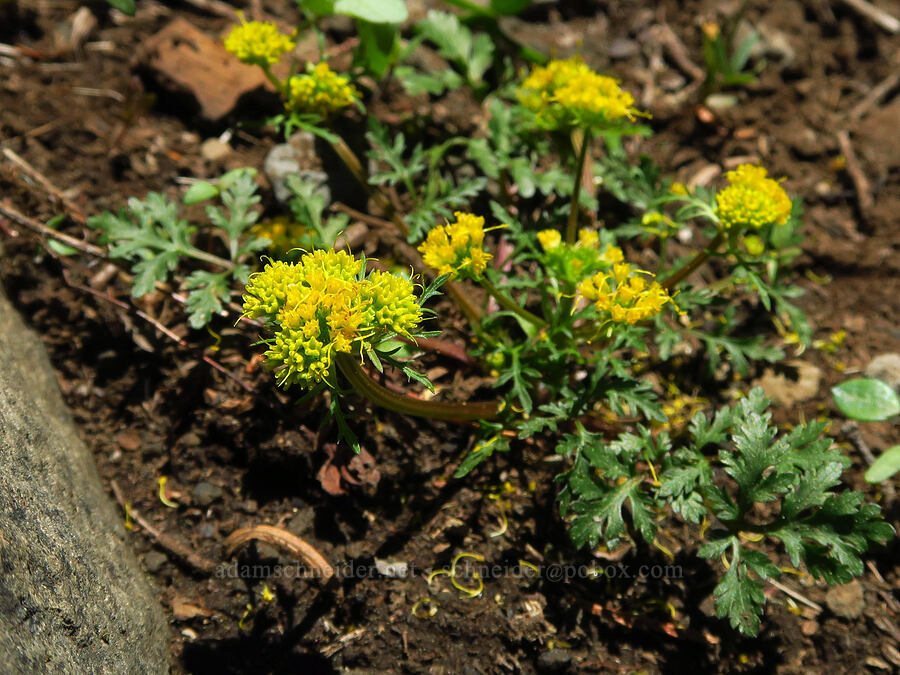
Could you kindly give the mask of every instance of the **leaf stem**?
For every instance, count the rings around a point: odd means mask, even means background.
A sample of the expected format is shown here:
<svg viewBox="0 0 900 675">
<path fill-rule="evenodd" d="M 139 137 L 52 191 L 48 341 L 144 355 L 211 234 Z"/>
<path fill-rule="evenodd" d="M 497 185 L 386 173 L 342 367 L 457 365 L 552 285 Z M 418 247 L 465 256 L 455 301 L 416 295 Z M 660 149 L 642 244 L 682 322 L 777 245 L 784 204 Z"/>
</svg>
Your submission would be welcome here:
<svg viewBox="0 0 900 675">
<path fill-rule="evenodd" d="M 377 405 L 402 414 L 433 419 L 463 421 L 491 420 L 497 417 L 501 408 L 501 402 L 487 402 L 473 403 L 465 402 L 455 403 L 420 400 L 394 392 L 375 382 L 363 369 L 358 361 L 350 354 L 338 353 L 335 357 L 335 362 L 347 380 L 358 393 Z"/>
<path fill-rule="evenodd" d="M 542 328 L 546 326 L 547 322 L 524 308 L 507 295 L 498 289 L 486 276 L 482 276 L 479 281 L 482 286 L 489 294 L 495 298 L 500 306 L 513 313 L 532 324 L 538 328 Z"/>
</svg>

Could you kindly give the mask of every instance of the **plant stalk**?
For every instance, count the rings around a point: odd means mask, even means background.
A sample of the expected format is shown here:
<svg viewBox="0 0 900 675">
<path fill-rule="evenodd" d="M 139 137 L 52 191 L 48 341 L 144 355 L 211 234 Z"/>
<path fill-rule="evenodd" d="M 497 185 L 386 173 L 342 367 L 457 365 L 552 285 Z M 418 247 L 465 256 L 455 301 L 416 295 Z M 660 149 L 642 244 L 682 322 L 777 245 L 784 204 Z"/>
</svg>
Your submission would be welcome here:
<svg viewBox="0 0 900 675">
<path fill-rule="evenodd" d="M 714 254 L 725 239 L 724 232 L 719 232 L 709 243 L 707 247 L 695 255 L 690 261 L 667 278 L 662 284 L 663 288 L 668 291 L 673 289 L 682 281 L 702 265 L 710 256 Z"/>
<path fill-rule="evenodd" d="M 425 418 L 456 421 L 494 420 L 499 414 L 501 407 L 500 402 L 454 403 L 420 400 L 394 392 L 375 382 L 363 369 L 360 364 L 352 355 L 338 352 L 335 356 L 335 361 L 343 375 L 357 392 L 375 404 L 398 413 Z"/>
<path fill-rule="evenodd" d="M 532 324 L 538 328 L 542 328 L 546 326 L 547 322 L 524 308 L 507 295 L 498 289 L 486 276 L 482 276 L 479 281 L 488 293 L 495 298 L 500 306 L 513 313 Z"/>
<path fill-rule="evenodd" d="M 578 150 L 577 163 L 568 219 L 565 235 L 566 244 L 573 245 L 576 240 L 578 218 L 580 211 L 580 193 L 582 188 L 584 168 L 588 150 L 591 140 L 590 130 L 584 130 L 580 149 Z"/>
</svg>

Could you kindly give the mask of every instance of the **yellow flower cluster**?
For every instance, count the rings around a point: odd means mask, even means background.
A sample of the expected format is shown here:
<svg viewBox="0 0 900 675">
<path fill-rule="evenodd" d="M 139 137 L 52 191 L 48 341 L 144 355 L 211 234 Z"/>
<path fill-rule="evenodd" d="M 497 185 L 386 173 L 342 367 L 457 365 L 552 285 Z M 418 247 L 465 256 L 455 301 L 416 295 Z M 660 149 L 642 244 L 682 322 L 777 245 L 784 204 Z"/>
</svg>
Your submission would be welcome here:
<svg viewBox="0 0 900 675">
<path fill-rule="evenodd" d="M 492 256 L 483 250 L 484 233 L 484 218 L 470 213 L 454 212 L 456 221 L 443 226 L 438 226 L 430 231 L 426 239 L 417 249 L 422 253 L 424 262 L 440 275 L 447 274 L 476 278 L 481 276 Z"/>
<path fill-rule="evenodd" d="M 332 113 L 354 103 L 360 94 L 348 78 L 333 72 L 326 62 L 319 62 L 309 72 L 292 76 L 287 83 L 287 95 L 286 108 L 291 111 L 301 113 L 311 113 L 326 117 Z"/>
<path fill-rule="evenodd" d="M 271 243 L 267 248 L 270 252 L 281 257 L 285 256 L 292 250 L 302 245 L 304 241 L 310 242 L 310 230 L 287 215 L 280 215 L 271 219 L 258 223 L 251 228 L 251 234 L 256 237 L 268 239 Z"/>
<path fill-rule="evenodd" d="M 788 221 L 792 208 L 791 200 L 779 183 L 768 177 L 767 170 L 759 166 L 748 164 L 742 164 L 736 170 L 725 173 L 730 185 L 717 194 L 717 215 L 724 229 L 760 228 L 768 224 L 783 225 Z"/>
<path fill-rule="evenodd" d="M 264 318 L 274 333 L 265 356 L 269 367 L 276 370 L 279 384 L 286 386 L 296 383 L 309 387 L 330 380 L 334 353 L 362 352 L 390 334 L 409 336 L 421 321 L 422 311 L 410 280 L 386 272 L 376 271 L 365 277 L 362 262 L 343 251 L 318 250 L 306 254 L 296 263 L 272 262 L 261 272 L 251 277 L 243 297 L 244 315 L 251 318 Z"/>
<path fill-rule="evenodd" d="M 566 129 L 577 127 L 600 129 L 622 118 L 632 119 L 641 113 L 633 107 L 634 99 L 629 93 L 622 90 L 615 79 L 594 73 L 579 57 L 563 60 L 553 60 L 548 65 L 535 67 L 519 87 L 518 98 L 522 104 L 536 113 L 538 123 L 549 129 Z"/>
<path fill-rule="evenodd" d="M 544 252 L 544 262 L 557 278 L 574 283 L 599 269 L 606 269 L 624 259 L 622 250 L 615 245 L 607 244 L 601 252 L 600 247 L 599 236 L 596 230 L 581 229 L 576 243 L 571 246 L 564 243 L 558 230 L 548 229 L 537 233 L 538 240 Z"/>
<path fill-rule="evenodd" d="M 598 310 L 609 314 L 611 320 L 615 322 L 633 324 L 658 314 L 666 303 L 673 302 L 668 292 L 657 282 L 648 283 L 640 271 L 633 269 L 629 263 L 615 263 L 610 272 L 599 272 L 592 277 L 581 282 L 578 286 L 578 295 L 593 302 Z"/>
<path fill-rule="evenodd" d="M 223 41 L 227 51 L 233 54 L 241 61 L 248 64 L 268 67 L 278 62 L 283 55 L 294 49 L 295 44 L 290 37 L 279 32 L 277 28 L 273 23 L 255 21 L 245 22 L 241 16 L 242 24 L 235 26 Z"/>
</svg>

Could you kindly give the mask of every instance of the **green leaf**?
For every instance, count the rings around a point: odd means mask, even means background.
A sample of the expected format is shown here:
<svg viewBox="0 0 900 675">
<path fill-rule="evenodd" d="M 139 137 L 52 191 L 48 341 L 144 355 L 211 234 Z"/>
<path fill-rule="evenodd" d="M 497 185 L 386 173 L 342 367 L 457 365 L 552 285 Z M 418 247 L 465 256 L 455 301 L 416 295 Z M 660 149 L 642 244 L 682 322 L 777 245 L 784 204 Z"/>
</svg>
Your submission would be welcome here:
<svg viewBox="0 0 900 675">
<path fill-rule="evenodd" d="M 852 419 L 863 421 L 884 421 L 900 413 L 900 399 L 894 389 L 880 380 L 872 378 L 860 378 L 845 382 L 832 388 L 832 393 L 837 407 L 846 416 Z"/>
<path fill-rule="evenodd" d="M 428 40 L 436 45 L 440 54 L 462 70 L 471 84 L 476 85 L 481 83 L 483 75 L 493 62 L 494 46 L 489 36 L 485 34 L 474 35 L 455 15 L 445 12 L 430 10 L 422 21 L 417 24 L 417 30 Z"/>
<path fill-rule="evenodd" d="M 47 245 L 50 250 L 60 256 L 69 256 L 78 253 L 78 250 L 73 247 L 63 243 L 60 241 L 52 238 L 48 238 Z"/>
<path fill-rule="evenodd" d="M 878 483 L 888 479 L 900 470 L 900 445 L 896 445 L 883 452 L 869 468 L 865 474 L 865 480 L 870 483 Z"/>
<path fill-rule="evenodd" d="M 510 16 L 518 14 L 527 8 L 531 5 L 531 0 L 491 0 L 490 7 L 498 14 Z"/>
<path fill-rule="evenodd" d="M 335 0 L 333 7 L 333 13 L 348 16 L 375 24 L 400 24 L 408 19 L 408 12 L 404 0 Z"/>
<path fill-rule="evenodd" d="M 463 461 L 454 473 L 454 478 L 461 478 L 465 476 L 489 458 L 496 452 L 506 452 L 509 448 L 509 443 L 506 438 L 498 434 L 476 445 Z"/>
<path fill-rule="evenodd" d="M 327 16 L 335 13 L 335 0 L 296 0 L 301 8 L 319 17 Z"/>
<path fill-rule="evenodd" d="M 206 181 L 199 181 L 192 184 L 183 196 L 182 200 L 185 205 L 192 205 L 216 197 L 219 193 L 219 188 L 215 185 Z"/>
<path fill-rule="evenodd" d="M 107 0 L 107 4 L 129 16 L 135 16 L 136 7 L 135 0 Z"/>
<path fill-rule="evenodd" d="M 197 329 L 204 327 L 209 323 L 213 314 L 222 311 L 224 302 L 230 301 L 230 290 L 229 286 L 230 272 L 215 273 L 199 270 L 192 273 L 185 281 L 185 288 L 190 290 L 185 302 L 189 315 L 189 322 L 192 328 Z"/>
<path fill-rule="evenodd" d="M 765 597 L 761 583 L 751 576 L 742 559 L 734 560 L 714 590 L 717 614 L 720 617 L 727 617 L 732 627 L 747 635 L 754 636 L 758 634 L 760 625 L 760 618 L 765 602 Z"/>
<path fill-rule="evenodd" d="M 417 95 L 425 93 L 436 96 L 458 87 L 463 83 L 463 79 L 456 72 L 449 69 L 437 72 L 425 73 L 416 70 L 410 66 L 399 66 L 394 69 L 393 73 L 400 81 L 407 93 L 411 95 Z"/>
<path fill-rule="evenodd" d="M 359 19 L 357 23 L 357 30 L 360 40 L 354 56 L 355 63 L 364 67 L 367 73 L 378 79 L 386 73 L 392 62 L 395 52 L 399 30 L 395 23 L 372 22 Z"/>
</svg>

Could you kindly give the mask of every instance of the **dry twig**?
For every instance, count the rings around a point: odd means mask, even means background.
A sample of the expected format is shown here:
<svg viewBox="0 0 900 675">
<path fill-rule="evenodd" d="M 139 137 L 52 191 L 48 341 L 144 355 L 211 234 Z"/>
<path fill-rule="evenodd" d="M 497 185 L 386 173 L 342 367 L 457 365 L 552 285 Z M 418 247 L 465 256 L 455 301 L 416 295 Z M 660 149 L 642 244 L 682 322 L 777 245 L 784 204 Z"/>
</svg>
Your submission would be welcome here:
<svg viewBox="0 0 900 675">
<path fill-rule="evenodd" d="M 874 206 L 874 200 L 871 193 L 870 184 L 863 171 L 854 150 L 847 130 L 841 130 L 836 135 L 841 152 L 846 160 L 846 170 L 850 177 L 857 195 L 857 201 L 860 213 L 864 220 L 868 220 L 871 210 Z"/>
<path fill-rule="evenodd" d="M 197 571 L 208 575 L 214 573 L 217 567 L 217 563 L 193 551 L 186 545 L 171 536 L 161 532 L 149 523 L 126 502 L 116 481 L 112 479 L 110 486 L 117 501 L 130 517 L 147 532 L 157 545 L 169 552 Z"/>
<path fill-rule="evenodd" d="M 900 63 L 897 69 L 878 84 L 872 88 L 866 96 L 855 106 L 851 109 L 850 114 L 851 119 L 858 120 L 862 118 L 872 107 L 876 105 L 895 88 L 900 84 Z"/>
<path fill-rule="evenodd" d="M 64 195 L 60 189 L 29 163 L 9 148 L 3 148 L 2 153 L 4 157 L 18 167 L 20 171 L 39 185 L 60 205 L 64 208 L 69 217 L 80 225 L 86 225 L 86 219 L 80 207 Z"/>
<path fill-rule="evenodd" d="M 900 31 L 900 20 L 889 13 L 875 6 L 866 0 L 842 0 L 843 3 L 861 15 L 867 18 L 889 33 L 896 34 Z"/>
</svg>

